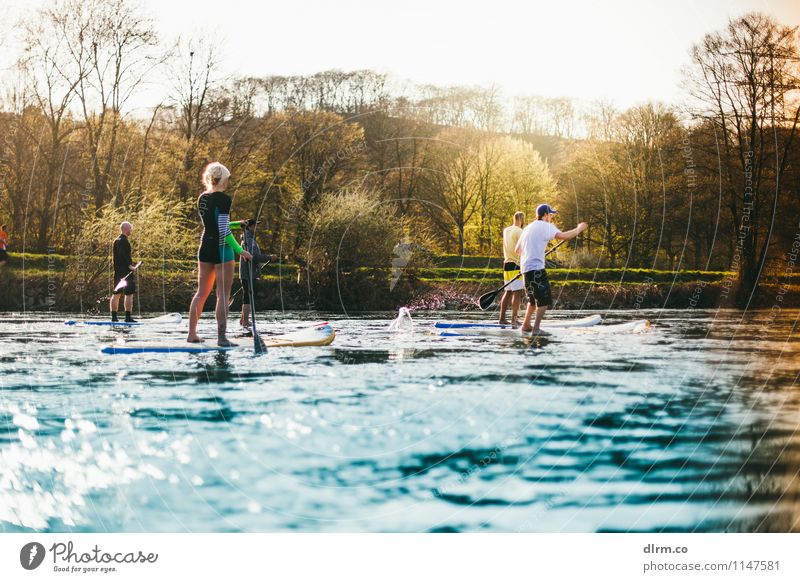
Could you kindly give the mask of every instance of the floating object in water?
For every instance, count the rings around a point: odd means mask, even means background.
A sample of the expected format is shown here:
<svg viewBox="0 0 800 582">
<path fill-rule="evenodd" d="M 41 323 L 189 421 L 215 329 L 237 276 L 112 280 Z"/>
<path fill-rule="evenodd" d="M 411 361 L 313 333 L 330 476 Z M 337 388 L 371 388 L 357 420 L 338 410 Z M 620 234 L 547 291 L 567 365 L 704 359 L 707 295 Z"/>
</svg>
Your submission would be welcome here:
<svg viewBox="0 0 800 582">
<path fill-rule="evenodd" d="M 399 333 L 413 333 L 414 329 L 414 323 L 412 319 L 410 310 L 405 307 L 400 307 L 397 318 L 390 323 L 389 327 L 389 331 Z"/>
</svg>

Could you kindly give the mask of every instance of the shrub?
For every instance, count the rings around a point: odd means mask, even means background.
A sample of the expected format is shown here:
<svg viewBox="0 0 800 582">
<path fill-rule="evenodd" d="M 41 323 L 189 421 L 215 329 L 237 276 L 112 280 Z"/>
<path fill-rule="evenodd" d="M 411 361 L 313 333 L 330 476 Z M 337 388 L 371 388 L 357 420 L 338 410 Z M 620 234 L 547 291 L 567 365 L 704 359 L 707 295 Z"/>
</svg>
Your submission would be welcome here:
<svg viewBox="0 0 800 582">
<path fill-rule="evenodd" d="M 405 231 L 403 220 L 397 218 L 392 206 L 380 201 L 378 197 L 367 191 L 356 189 L 325 195 L 309 212 L 309 237 L 302 257 L 305 263 L 300 274 L 301 283 L 305 283 L 310 301 L 325 307 L 366 308 L 376 303 L 378 298 L 390 292 L 391 277 L 387 277 L 387 268 L 396 274 L 411 265 L 415 255 L 419 255 Z"/>
<path fill-rule="evenodd" d="M 562 256 L 562 263 L 565 268 L 602 268 L 607 267 L 607 256 L 603 255 L 599 255 L 584 249 L 579 249 L 572 252 L 566 253 Z"/>
<path fill-rule="evenodd" d="M 97 297 L 110 293 L 113 283 L 111 271 L 112 242 L 119 234 L 119 225 L 124 220 L 130 221 L 134 226 L 131 242 L 133 261 L 144 260 L 143 268 L 138 276 L 166 280 L 165 273 L 170 265 L 193 269 L 197 266 L 191 259 L 197 244 L 198 227 L 184 217 L 189 216 L 194 202 L 170 201 L 157 196 L 145 196 L 128 207 L 115 207 L 110 204 L 104 207 L 95 216 L 87 216 L 83 222 L 81 235 L 70 259 L 67 263 L 62 292 L 78 295 L 91 303 Z"/>
</svg>

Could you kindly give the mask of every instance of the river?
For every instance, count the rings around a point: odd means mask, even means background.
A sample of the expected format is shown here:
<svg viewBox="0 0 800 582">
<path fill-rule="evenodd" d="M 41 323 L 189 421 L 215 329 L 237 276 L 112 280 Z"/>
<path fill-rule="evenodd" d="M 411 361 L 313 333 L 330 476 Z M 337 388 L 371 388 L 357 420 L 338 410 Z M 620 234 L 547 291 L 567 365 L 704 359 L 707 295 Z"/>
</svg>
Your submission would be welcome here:
<svg viewBox="0 0 800 582">
<path fill-rule="evenodd" d="M 797 311 L 743 313 L 730 310 L 614 311 L 603 314 L 610 323 L 645 317 L 654 323 L 648 334 L 568 333 L 534 343 L 517 338 L 438 337 L 429 332 L 435 319 L 477 319 L 478 313 L 415 313 L 413 332 L 393 333 L 387 329 L 394 313 L 372 313 L 344 318 L 329 313 L 262 313 L 264 330 L 299 328 L 311 321 L 330 319 L 338 335 L 330 347 L 275 349 L 258 358 L 249 349 L 213 354 L 102 355 L 97 348 L 118 338 L 180 337 L 186 324 L 176 328 L 118 331 L 64 326 L 66 316 L 44 313 L 0 314 L 0 531 L 87 532 L 374 531 L 540 532 L 657 531 L 800 531 L 800 404 Z M 213 337 L 213 321 L 204 318 L 200 333 Z M 552 317 L 575 317 L 586 314 L 557 312 Z"/>
</svg>

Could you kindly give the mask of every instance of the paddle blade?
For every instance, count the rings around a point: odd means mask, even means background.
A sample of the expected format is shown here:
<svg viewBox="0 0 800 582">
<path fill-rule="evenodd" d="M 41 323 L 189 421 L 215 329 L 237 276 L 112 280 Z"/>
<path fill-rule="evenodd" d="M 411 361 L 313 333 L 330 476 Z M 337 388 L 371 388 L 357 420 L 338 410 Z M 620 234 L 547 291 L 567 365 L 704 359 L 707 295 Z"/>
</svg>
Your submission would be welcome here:
<svg viewBox="0 0 800 582">
<path fill-rule="evenodd" d="M 254 353 L 257 355 L 262 355 L 268 352 L 266 346 L 262 341 L 258 332 L 257 323 L 255 313 L 255 297 L 253 283 L 253 273 L 251 268 L 249 281 L 250 301 L 250 318 L 252 326 L 254 343 Z"/>
<path fill-rule="evenodd" d="M 256 331 L 253 335 L 254 339 L 254 351 L 256 355 L 260 355 L 265 354 L 267 350 L 266 346 Z"/>
<path fill-rule="evenodd" d="M 118 291 L 123 289 L 127 287 L 128 283 L 126 279 L 122 279 L 115 287 L 114 290 L 115 294 Z"/>
<path fill-rule="evenodd" d="M 495 290 L 484 294 L 480 297 L 478 303 L 481 310 L 485 310 L 489 308 L 494 302 L 496 297 L 501 290 Z"/>
</svg>

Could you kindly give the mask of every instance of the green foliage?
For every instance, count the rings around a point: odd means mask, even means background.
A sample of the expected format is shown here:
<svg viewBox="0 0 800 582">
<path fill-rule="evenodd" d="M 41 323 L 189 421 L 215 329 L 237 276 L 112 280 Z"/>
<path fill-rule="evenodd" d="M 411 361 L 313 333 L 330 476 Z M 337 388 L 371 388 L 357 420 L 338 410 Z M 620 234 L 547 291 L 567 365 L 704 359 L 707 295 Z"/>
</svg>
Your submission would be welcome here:
<svg viewBox="0 0 800 582">
<path fill-rule="evenodd" d="M 310 300 L 330 306 L 339 305 L 343 307 L 368 304 L 368 296 L 392 293 L 391 272 L 395 272 L 398 281 L 403 272 L 414 270 L 419 262 L 424 260 L 425 254 L 414 249 L 414 241 L 407 236 L 405 226 L 395 215 L 392 206 L 376 201 L 371 192 L 355 189 L 325 196 L 309 212 L 309 236 L 301 248 L 304 264 L 300 274 L 309 291 Z"/>
<path fill-rule="evenodd" d="M 450 249 L 454 248 L 460 252 L 487 252 L 498 242 L 504 227 L 510 225 L 514 212 L 522 211 L 531 216 L 537 204 L 555 197 L 556 188 L 547 165 L 531 145 L 519 139 L 508 137 L 498 137 L 471 129 L 446 129 L 439 133 L 428 157 L 431 169 L 425 173 L 422 188 L 429 203 L 424 207 Z"/>
<path fill-rule="evenodd" d="M 623 283 L 659 283 L 682 282 L 702 280 L 707 281 L 719 281 L 732 273 L 709 271 L 681 271 L 677 272 L 642 269 L 581 268 L 565 269 L 554 268 L 547 270 L 550 279 L 555 282 L 582 281 L 586 282 Z M 453 280 L 459 279 L 501 281 L 502 271 L 498 268 L 424 268 L 419 271 L 419 277 L 428 279 Z M 800 276 L 796 279 L 800 281 Z"/>
<path fill-rule="evenodd" d="M 67 281 L 78 293 L 100 294 L 103 288 L 108 285 L 108 276 L 111 266 L 112 241 L 119 235 L 121 221 L 132 222 L 133 230 L 130 238 L 134 261 L 144 260 L 141 275 L 148 271 L 157 269 L 165 274 L 165 261 L 190 260 L 197 245 L 197 227 L 186 218 L 190 213 L 191 203 L 173 201 L 157 196 L 145 196 L 129 207 L 119 207 L 109 204 L 100 209 L 97 218 L 86 217 L 74 251 L 75 260 L 67 264 Z"/>
<path fill-rule="evenodd" d="M 753 223 L 741 254 L 751 276 L 765 263 L 767 272 L 780 272 L 795 235 L 798 210 L 797 115 L 796 32 L 761 14 L 748 15 L 705 37 L 692 52 L 694 76 L 688 84 L 705 108 L 693 123 L 685 121 L 675 108 L 648 102 L 621 112 L 601 103 L 580 115 L 570 100 L 522 96 L 507 102 L 496 88 L 423 86 L 403 96 L 389 92 L 386 75 L 367 71 L 326 71 L 309 75 L 221 79 L 215 47 L 198 38 L 166 52 L 138 3 L 68 1 L 33 10 L 21 31 L 21 87 L 9 93 L 0 116 L 5 132 L 0 145 L 0 218 L 11 225 L 11 252 L 21 248 L 75 254 L 65 286 L 95 288 L 108 273 L 108 247 L 122 218 L 134 222 L 134 256 L 147 258 L 142 278 L 151 270 L 193 269 L 197 224 L 194 205 L 204 164 L 218 159 L 232 171 L 233 218 L 260 217 L 259 238 L 265 251 L 309 259 L 302 275 L 309 288 L 335 289 L 343 277 L 363 277 L 369 288 L 398 292 L 426 266 L 425 277 L 447 280 L 453 272 L 432 273 L 431 268 L 499 269 L 501 233 L 515 211 L 524 211 L 530 221 L 536 204 L 552 201 L 559 209 L 561 229 L 586 220 L 590 228 L 577 244 L 555 255 L 560 265 L 579 267 L 580 280 L 630 280 L 632 270 L 618 277 L 594 267 L 653 266 L 660 272 L 681 268 L 730 269 L 742 217 L 746 153 L 752 148 L 757 179 Z M 149 68 L 159 58 L 166 58 L 171 84 L 169 101 L 131 114 Z M 497 276 L 495 271 L 468 275 L 477 280 Z M 364 242 L 350 240 L 353 230 L 364 234 Z M 430 252 L 459 254 L 433 260 Z M 53 270 L 52 261 L 31 268 Z M 742 118 L 739 103 L 752 103 Z"/>
<path fill-rule="evenodd" d="M 608 260 L 606 255 L 593 252 L 585 248 L 580 248 L 574 251 L 567 250 L 563 252 L 559 258 L 562 264 L 577 268 L 590 268 L 607 267 Z"/>
</svg>

